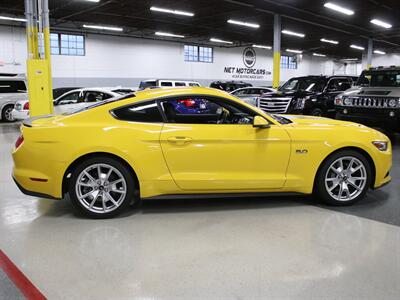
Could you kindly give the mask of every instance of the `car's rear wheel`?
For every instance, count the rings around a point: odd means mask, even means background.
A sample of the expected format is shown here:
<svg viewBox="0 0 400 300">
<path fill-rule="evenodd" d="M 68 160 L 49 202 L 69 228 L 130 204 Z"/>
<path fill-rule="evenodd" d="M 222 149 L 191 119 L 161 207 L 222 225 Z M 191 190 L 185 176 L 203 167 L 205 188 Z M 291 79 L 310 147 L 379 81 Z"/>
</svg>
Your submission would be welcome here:
<svg viewBox="0 0 400 300">
<path fill-rule="evenodd" d="M 6 105 L 3 109 L 1 114 L 2 118 L 2 120 L 7 122 L 11 122 L 15 121 L 14 117 L 12 115 L 12 111 L 14 107 L 13 105 Z"/>
<path fill-rule="evenodd" d="M 331 205 L 335 205 L 339 206 L 344 205 L 351 205 L 362 199 L 365 195 L 371 184 L 372 176 L 371 168 L 370 164 L 364 155 L 356 151 L 350 150 L 344 150 L 335 153 L 326 159 L 317 174 L 315 192 L 318 197 L 324 202 Z"/>
<path fill-rule="evenodd" d="M 69 185 L 69 194 L 72 202 L 77 207 L 85 214 L 91 217 L 98 218 L 108 218 L 116 215 L 126 208 L 134 197 L 134 180 L 130 171 L 124 164 L 117 160 L 109 157 L 97 157 L 88 159 L 79 165 L 72 173 Z"/>
</svg>

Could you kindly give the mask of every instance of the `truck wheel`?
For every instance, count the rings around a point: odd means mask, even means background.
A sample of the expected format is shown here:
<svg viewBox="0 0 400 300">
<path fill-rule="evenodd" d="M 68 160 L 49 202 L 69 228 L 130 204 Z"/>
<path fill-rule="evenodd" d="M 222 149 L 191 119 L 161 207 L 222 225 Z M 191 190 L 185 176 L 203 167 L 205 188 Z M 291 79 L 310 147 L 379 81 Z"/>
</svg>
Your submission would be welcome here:
<svg viewBox="0 0 400 300">
<path fill-rule="evenodd" d="M 344 206 L 353 204 L 362 199 L 365 195 L 371 184 L 372 176 L 371 168 L 370 164 L 364 155 L 352 150 L 344 150 L 335 153 L 325 160 L 317 174 L 315 182 L 315 193 L 318 198 L 329 205 Z"/>
<path fill-rule="evenodd" d="M 316 108 L 312 110 L 311 113 L 312 116 L 323 116 L 323 112 L 320 108 Z"/>
<path fill-rule="evenodd" d="M 1 114 L 2 120 L 6 121 L 7 122 L 13 122 L 15 120 L 12 115 L 12 111 L 14 107 L 14 105 L 6 105 L 3 109 Z"/>
</svg>

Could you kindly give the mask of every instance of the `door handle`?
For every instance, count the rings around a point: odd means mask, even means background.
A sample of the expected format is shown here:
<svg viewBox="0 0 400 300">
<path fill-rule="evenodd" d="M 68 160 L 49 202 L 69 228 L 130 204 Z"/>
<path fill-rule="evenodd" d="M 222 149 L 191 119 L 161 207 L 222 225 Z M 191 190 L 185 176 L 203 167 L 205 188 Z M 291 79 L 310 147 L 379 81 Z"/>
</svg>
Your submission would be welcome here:
<svg viewBox="0 0 400 300">
<path fill-rule="evenodd" d="M 183 145 L 192 141 L 193 140 L 189 137 L 177 136 L 173 137 L 169 137 L 167 140 L 168 142 L 177 144 L 178 145 Z"/>
</svg>

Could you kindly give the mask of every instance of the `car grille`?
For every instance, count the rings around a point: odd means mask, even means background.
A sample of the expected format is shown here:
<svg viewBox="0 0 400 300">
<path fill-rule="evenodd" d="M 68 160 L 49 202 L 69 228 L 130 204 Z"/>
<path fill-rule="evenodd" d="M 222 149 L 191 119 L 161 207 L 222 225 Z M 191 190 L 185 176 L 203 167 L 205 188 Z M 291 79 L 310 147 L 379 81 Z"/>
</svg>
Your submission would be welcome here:
<svg viewBox="0 0 400 300">
<path fill-rule="evenodd" d="M 277 98 L 272 98 L 266 97 L 264 98 L 260 98 L 259 101 L 259 107 L 264 111 L 272 113 L 286 113 L 288 110 L 288 108 L 292 99 L 293 98 L 283 98 L 285 97 Z"/>
<path fill-rule="evenodd" d="M 345 106 L 357 107 L 386 108 L 391 108 L 393 107 L 389 105 L 389 100 L 394 100 L 399 101 L 399 98 L 387 97 L 349 97 L 344 99 L 343 104 Z"/>
</svg>

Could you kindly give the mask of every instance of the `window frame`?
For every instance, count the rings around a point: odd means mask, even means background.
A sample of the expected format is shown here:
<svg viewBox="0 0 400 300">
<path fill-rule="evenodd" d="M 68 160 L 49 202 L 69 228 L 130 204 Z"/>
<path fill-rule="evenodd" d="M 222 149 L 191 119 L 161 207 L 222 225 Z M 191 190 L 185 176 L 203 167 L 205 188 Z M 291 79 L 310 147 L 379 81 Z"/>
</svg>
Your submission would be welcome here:
<svg viewBox="0 0 400 300">
<path fill-rule="evenodd" d="M 51 32 L 50 35 L 50 51 L 51 55 L 75 56 L 86 56 L 86 36 L 82 34 L 69 33 L 59 32 Z M 69 36 L 82 37 L 83 41 L 82 40 L 83 48 L 70 48 L 69 45 Z M 68 36 L 68 48 L 62 47 L 62 37 L 63 35 Z M 57 36 L 57 47 L 52 47 L 52 41 L 51 36 L 54 34 L 58 35 Z M 72 49 L 79 50 L 83 50 L 83 54 L 77 54 L 79 53 L 73 54 L 69 54 L 69 51 Z M 62 52 L 63 48 L 68 50 L 68 54 L 63 53 Z M 57 48 L 58 52 L 59 53 L 53 53 L 52 50 Z M 78 44 L 77 40 L 76 42 L 75 41 L 76 45 Z"/>
<path fill-rule="evenodd" d="M 184 44 L 183 51 L 184 57 L 184 61 L 187 62 L 191 62 L 210 63 L 214 63 L 214 48 L 209 46 L 205 46 L 190 44 Z M 196 50 L 196 55 L 188 55 L 188 60 L 186 57 L 186 47 L 194 47 Z M 202 54 L 203 60 L 200 59 L 200 58 L 200 48 L 203 48 L 203 56 Z M 210 55 L 204 55 L 204 49 L 206 49 L 210 51 Z M 192 56 L 197 58 L 195 60 L 191 60 L 190 57 Z M 204 59 L 204 57 L 206 57 L 210 59 L 209 61 Z"/>
<path fill-rule="evenodd" d="M 296 63 L 291 62 L 290 59 L 296 57 L 296 55 L 288 55 L 284 54 L 286 55 L 281 55 L 280 61 L 280 65 L 281 69 L 297 70 L 298 68 L 298 62 L 296 59 Z M 282 60 L 285 60 L 283 63 Z"/>
</svg>

